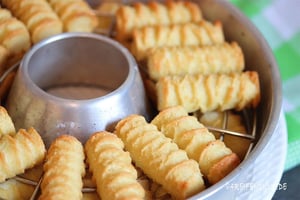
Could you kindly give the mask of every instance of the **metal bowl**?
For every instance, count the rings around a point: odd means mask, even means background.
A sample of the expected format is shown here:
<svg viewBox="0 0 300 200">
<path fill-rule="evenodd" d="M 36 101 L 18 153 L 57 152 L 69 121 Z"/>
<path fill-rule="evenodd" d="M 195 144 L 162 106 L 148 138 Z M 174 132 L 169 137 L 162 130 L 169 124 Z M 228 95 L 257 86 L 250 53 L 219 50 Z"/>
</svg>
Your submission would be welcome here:
<svg viewBox="0 0 300 200">
<path fill-rule="evenodd" d="M 127 50 L 123 46 L 109 38 L 101 35 L 82 33 L 65 33 L 45 40 L 35 46 L 26 54 L 21 63 L 8 97 L 6 106 L 17 128 L 26 128 L 32 126 L 38 130 L 47 146 L 59 135 L 64 134 L 68 134 L 76 136 L 80 141 L 85 142 L 92 133 L 102 130 L 110 130 L 117 121 L 130 114 L 137 113 L 147 116 L 151 113 L 142 82 L 135 60 Z"/>
<path fill-rule="evenodd" d="M 118 76 L 124 77 L 119 79 L 119 87 L 106 96 L 102 97 L 84 100 L 68 99 L 58 97 L 41 90 L 40 83 L 36 86 L 37 76 L 42 83 L 53 76 L 52 71 L 48 71 L 46 75 L 38 71 L 33 73 L 30 66 L 28 69 L 29 60 L 35 57 L 37 51 L 50 43 L 54 43 L 67 36 L 61 35 L 48 40 L 34 47 L 28 55 L 24 58 L 7 102 L 8 109 L 18 127 L 22 127 L 30 125 L 37 126 L 44 138 L 48 142 L 59 134 L 65 132 L 72 133 L 83 141 L 87 138 L 88 134 L 94 132 L 97 128 L 102 129 L 108 127 L 116 121 L 129 113 L 133 109 L 137 112 L 147 117 L 151 116 L 151 108 L 149 111 L 138 72 L 134 61 L 127 51 L 127 50 L 107 38 L 101 38 L 100 47 L 103 43 L 118 51 L 107 53 L 109 48 L 105 50 L 105 56 L 103 57 L 99 54 L 87 58 L 92 60 L 94 56 L 99 58 L 92 61 L 98 66 L 102 66 L 104 60 L 109 60 L 118 63 L 119 68 L 114 71 Z M 216 184 L 211 186 L 200 193 L 189 199 L 222 199 L 227 198 L 226 194 L 234 191 L 226 190 L 225 186 L 230 183 L 234 183 L 238 176 L 245 176 L 244 172 L 250 169 L 255 161 L 269 144 L 272 136 L 277 127 L 280 115 L 282 99 L 281 84 L 278 67 L 274 58 L 272 51 L 262 35 L 257 29 L 240 11 L 227 1 L 221 0 L 194 0 L 201 8 L 205 18 L 211 21 L 219 20 L 222 22 L 226 40 L 238 42 L 244 52 L 247 70 L 254 70 L 258 72 L 260 77 L 261 97 L 261 102 L 257 110 L 256 139 L 254 147 L 246 159 L 231 173 Z M 67 50 L 65 49 L 55 53 L 60 58 L 67 59 L 78 47 L 86 55 L 95 53 L 94 49 L 86 48 L 86 43 L 78 41 L 75 46 Z M 43 54 L 38 56 L 39 66 L 43 68 L 49 61 L 58 60 L 58 57 L 50 58 L 51 54 L 45 51 Z M 105 83 L 109 74 L 102 72 L 106 75 L 101 77 L 101 73 L 90 74 L 96 80 L 103 78 L 102 83 Z M 96 6 L 103 2 L 100 0 L 87 0 L 91 5 Z M 60 70 L 61 64 L 56 62 L 50 67 Z M 59 111 L 66 103 L 69 109 L 63 111 Z M 136 103 L 136 98 L 141 98 L 144 103 L 140 104 Z M 80 75 L 84 75 L 84 70 L 81 69 L 76 76 Z M 99 36 L 83 35 L 79 34 L 84 37 L 101 37 Z M 76 65 L 80 63 L 75 55 L 76 62 L 71 63 Z M 131 90 L 132 85 L 134 85 L 136 91 Z M 122 2 L 134 2 L 134 0 L 128 0 Z M 99 105 L 98 101 L 103 101 L 103 105 Z M 32 86 L 28 92 L 27 85 Z M 135 94 L 132 98 L 127 94 Z M 135 75 L 129 75 L 133 70 Z M 54 79 L 62 81 L 60 77 Z M 124 73 L 128 75 L 125 79 Z M 141 93 L 137 96 L 135 92 Z M 84 129 L 89 130 L 82 133 Z M 57 118 L 63 121 L 54 120 Z M 47 99 L 47 104 L 43 103 Z M 104 125 L 107 120 L 109 122 Z"/>
</svg>

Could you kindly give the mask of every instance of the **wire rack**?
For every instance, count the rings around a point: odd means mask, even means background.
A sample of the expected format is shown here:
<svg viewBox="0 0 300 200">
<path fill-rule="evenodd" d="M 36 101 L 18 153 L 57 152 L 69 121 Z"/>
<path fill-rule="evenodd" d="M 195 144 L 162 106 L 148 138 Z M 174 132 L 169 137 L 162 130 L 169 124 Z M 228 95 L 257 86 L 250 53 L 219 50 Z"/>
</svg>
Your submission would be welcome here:
<svg viewBox="0 0 300 200">
<path fill-rule="evenodd" d="M 255 144 L 256 140 L 256 132 L 257 126 L 256 111 L 252 109 L 246 109 L 241 112 L 241 115 L 245 124 L 246 129 L 246 133 L 242 133 L 228 130 L 228 111 L 224 111 L 222 122 L 222 128 L 212 127 L 206 126 L 208 130 L 212 132 L 216 132 L 220 134 L 220 138 L 219 139 L 223 141 L 226 136 L 233 136 L 246 139 L 250 141 L 247 151 L 243 159 L 244 161 L 248 157 Z M 107 18 L 110 22 L 109 26 L 104 28 L 100 27 L 96 28 L 95 33 L 114 38 L 115 34 L 115 20 L 114 15 L 107 13 L 102 12 L 98 10 L 94 10 L 95 14 L 100 18 Z M 18 175 L 12 179 L 14 179 L 22 183 L 30 185 L 35 187 L 34 191 L 31 196 L 30 200 L 35 200 L 37 198 L 42 180 L 42 175 L 38 181 L 31 180 Z M 17 70 L 19 66 L 19 62 L 8 68 L 0 78 L 0 87 L 9 75 Z M 91 187 L 83 187 L 82 192 L 85 193 L 95 192 L 97 188 Z M 199 113 L 196 112 L 192 114 L 199 119 Z M 145 68 L 140 66 L 140 70 L 144 70 L 142 71 L 145 72 Z M 1 100 L 3 100 L 0 96 L 0 104 L 2 104 Z M 131 1 L 123 1 L 127 3 Z M 122 1 L 117 1 L 121 3 Z"/>
<path fill-rule="evenodd" d="M 244 110 L 242 113 L 244 119 L 246 119 L 246 125 L 247 133 L 242 133 L 228 130 L 227 128 L 228 124 L 228 113 L 226 110 L 224 113 L 222 121 L 223 122 L 222 127 L 223 128 L 207 127 L 209 131 L 216 132 L 217 132 L 221 134 L 219 139 L 223 141 L 225 137 L 229 135 L 246 139 L 250 141 L 250 143 L 247 151 L 244 158 L 242 159 L 247 159 L 248 156 L 253 148 L 255 144 L 256 134 L 256 115 L 255 111 L 251 110 Z M 41 181 L 42 183 L 42 175 L 38 181 L 31 180 L 20 176 L 15 176 L 17 177 L 12 178 L 22 183 L 34 186 L 35 188 L 30 199 L 30 200 L 34 200 L 36 199 L 39 192 Z M 95 192 L 97 188 L 93 187 L 83 187 L 82 190 L 83 193 L 88 193 Z M 250 115 L 252 116 L 252 120 L 247 119 Z M 199 115 L 196 113 L 193 114 L 197 117 Z M 248 113 L 251 112 L 253 113 Z"/>
</svg>

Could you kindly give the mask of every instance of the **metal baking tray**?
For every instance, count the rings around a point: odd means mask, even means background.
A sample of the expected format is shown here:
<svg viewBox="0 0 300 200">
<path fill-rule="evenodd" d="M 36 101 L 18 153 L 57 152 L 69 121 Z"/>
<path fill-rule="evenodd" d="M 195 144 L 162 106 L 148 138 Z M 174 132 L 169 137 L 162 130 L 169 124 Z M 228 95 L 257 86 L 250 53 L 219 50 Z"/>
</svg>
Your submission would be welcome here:
<svg viewBox="0 0 300 200">
<path fill-rule="evenodd" d="M 200 193 L 189 199 L 213 199 L 214 194 L 221 192 L 228 183 L 234 182 L 237 176 L 243 171 L 247 170 L 268 144 L 271 137 L 276 129 L 280 114 L 282 98 L 281 85 L 280 77 L 278 67 L 271 50 L 263 36 L 253 24 L 240 11 L 227 1 L 221 0 L 194 0 L 199 5 L 205 18 L 210 21 L 220 20 L 222 23 L 226 41 L 236 41 L 241 47 L 244 53 L 246 66 L 246 70 L 252 70 L 257 71 L 260 77 L 261 101 L 259 107 L 254 111 L 245 110 L 242 114 L 246 120 L 246 124 L 248 133 L 244 134 L 237 133 L 226 130 L 226 122 L 220 130 L 213 127 L 209 127 L 210 130 L 220 132 L 226 137 L 227 134 L 245 138 L 252 141 L 247 154 L 240 165 L 231 173 L 216 184 L 211 186 Z M 18 67 L 18 63 L 6 71 L 0 79 L 2 85 Z M 111 28 L 104 30 L 98 30 L 100 34 L 110 36 L 114 35 L 113 22 Z M 95 8 L 100 5 L 103 1 L 95 0 L 87 0 L 88 3 Z M 131 3 L 135 1 L 116 1 L 123 3 Z M 90 192 L 94 189 L 86 188 L 84 192 Z M 97 11 L 97 15 L 107 15 Z M 37 184 L 35 181 L 27 184 Z M 5 100 L 5 95 L 1 99 Z M 225 116 L 224 121 L 227 121 Z M 21 179 L 19 181 L 25 181 Z"/>
</svg>

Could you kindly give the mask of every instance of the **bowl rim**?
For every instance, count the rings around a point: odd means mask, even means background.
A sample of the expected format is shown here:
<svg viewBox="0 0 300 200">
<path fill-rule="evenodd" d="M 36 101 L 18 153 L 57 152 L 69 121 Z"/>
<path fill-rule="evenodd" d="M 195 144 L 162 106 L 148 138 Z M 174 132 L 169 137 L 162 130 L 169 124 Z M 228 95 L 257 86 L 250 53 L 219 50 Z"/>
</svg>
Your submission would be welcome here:
<svg viewBox="0 0 300 200">
<path fill-rule="evenodd" d="M 282 88 L 281 79 L 277 62 L 276 61 L 271 48 L 262 34 L 255 25 L 251 22 L 249 18 L 244 15 L 238 8 L 228 1 L 218 0 L 213 0 L 224 8 L 228 9 L 232 16 L 239 19 L 245 26 L 249 28 L 254 37 L 259 43 L 262 49 L 262 51 L 266 52 L 266 58 L 270 63 L 270 72 L 272 76 L 270 78 L 272 84 L 270 89 L 273 90 L 272 97 L 271 97 L 269 118 L 267 120 L 266 125 L 262 131 L 262 134 L 251 151 L 248 157 L 240 163 L 238 167 L 217 183 L 207 188 L 203 191 L 189 198 L 189 200 L 199 199 L 205 199 L 216 193 L 222 189 L 231 182 L 247 168 L 249 168 L 252 164 L 266 147 L 269 141 L 277 127 L 281 112 L 282 108 Z"/>
</svg>

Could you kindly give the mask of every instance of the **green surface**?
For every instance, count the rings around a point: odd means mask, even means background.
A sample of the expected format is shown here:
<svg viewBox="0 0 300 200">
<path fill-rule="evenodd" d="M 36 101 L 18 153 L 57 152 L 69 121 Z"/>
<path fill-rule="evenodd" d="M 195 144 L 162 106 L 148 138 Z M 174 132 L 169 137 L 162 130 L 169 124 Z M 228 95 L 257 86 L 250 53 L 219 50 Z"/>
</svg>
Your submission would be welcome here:
<svg viewBox="0 0 300 200">
<path fill-rule="evenodd" d="M 282 0 L 230 0 L 235 5 L 254 23 L 264 36 L 266 40 L 269 44 L 273 51 L 278 64 L 282 79 L 283 85 L 283 108 L 286 119 L 288 132 L 288 146 L 286 162 L 286 170 L 300 164 L 300 133 L 299 129 L 300 125 L 300 24 L 300 12 L 298 8 L 300 7 L 300 0 L 290 0 L 286 1 Z"/>
</svg>

